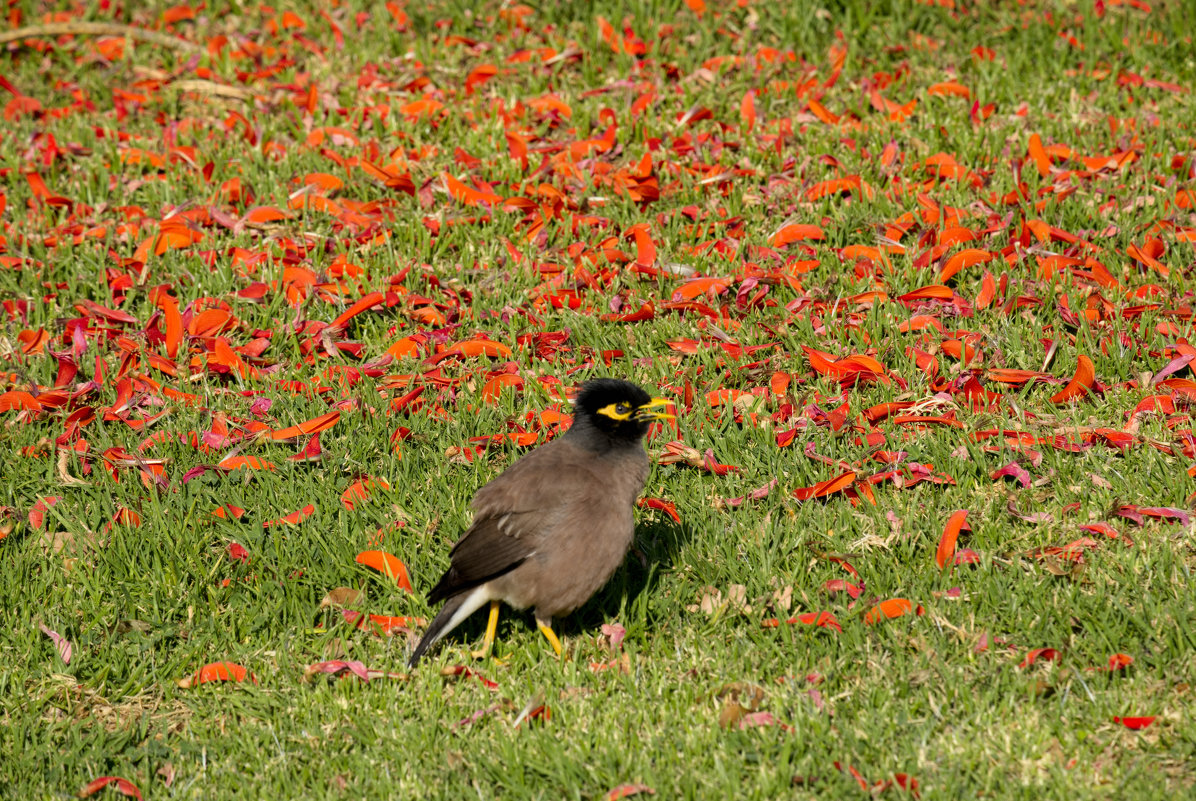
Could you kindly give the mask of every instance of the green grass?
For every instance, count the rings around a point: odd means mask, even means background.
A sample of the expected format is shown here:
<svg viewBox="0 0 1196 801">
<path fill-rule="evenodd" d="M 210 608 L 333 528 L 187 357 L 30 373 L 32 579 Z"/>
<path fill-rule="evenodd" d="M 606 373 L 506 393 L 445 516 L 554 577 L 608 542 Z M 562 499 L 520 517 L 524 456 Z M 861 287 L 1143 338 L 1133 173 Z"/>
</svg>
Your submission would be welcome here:
<svg viewBox="0 0 1196 801">
<path fill-rule="evenodd" d="M 1191 322 L 1166 310 L 1191 307 L 1194 212 L 1175 203 L 1193 183 L 1192 93 L 1135 85 L 1135 78 L 1196 87 L 1191 13 L 1181 1 L 1109 7 L 1099 20 L 1092 3 L 965 4 L 957 11 L 921 3 L 709 3 L 701 19 L 680 2 L 529 6 L 524 28 L 470 2 L 411 8 L 402 30 L 380 4 L 333 9 L 344 48 L 314 4 L 207 11 L 170 29 L 195 43 L 226 34 L 232 44 L 189 65 L 189 54 L 132 42 L 111 62 L 82 34 L 46 48 L 9 45 L 4 77 L 51 114 L 14 114 L 1 131 L 0 301 L 24 302 L 16 314 L 0 306 L 0 391 L 50 388 L 60 364 L 47 353 L 21 354 L 21 332 L 47 331 L 46 351 L 68 351 L 80 299 L 130 313 L 138 325 L 93 324 L 72 388 L 96 378 L 85 456 L 55 454 L 72 409 L 0 413 L 0 532 L 0 798 L 63 798 L 105 774 L 130 779 L 147 798 L 601 798 L 618 784 L 647 784 L 662 798 L 865 798 L 849 766 L 871 784 L 910 774 L 923 798 L 1145 799 L 1190 794 L 1196 754 L 1191 687 L 1196 680 L 1191 527 L 1116 517 L 1118 503 L 1193 509 L 1181 434 L 1191 428 L 1186 395 L 1175 394 L 1175 415 L 1142 417 L 1133 448 L 1034 446 L 1042 460 L 970 434 L 1001 426 L 1047 436 L 1085 426 L 1121 429 L 1150 388 L 1126 383 L 1165 367 Z M 469 463 L 448 454 L 558 403 L 537 379 L 573 384 L 609 372 L 695 401 L 649 448 L 655 457 L 673 437 L 738 469 L 722 478 L 690 467 L 655 465 L 644 494 L 674 502 L 681 521 L 640 508 L 635 550 L 605 590 L 558 627 L 573 660 L 560 664 L 527 615 L 503 610 L 495 662 L 469 663 L 482 615 L 448 638 L 407 679 L 303 678 L 309 664 L 337 658 L 402 672 L 413 640 L 356 630 L 320 601 L 336 586 L 362 589 L 359 611 L 431 618 L 422 596 L 442 573 L 475 491 L 520 455 L 494 446 Z M 887 443 L 955 483 L 874 487 L 876 504 L 840 495 L 801 504 L 791 494 L 843 472 L 816 456 L 878 473 L 859 415 L 876 403 L 936 396 L 907 347 L 936 351 L 946 380 L 965 374 L 936 337 L 898 330 L 914 311 L 895 300 L 832 307 L 881 283 L 889 298 L 937 282 L 939 263 L 917 264 L 923 234 L 943 226 L 919 221 L 875 275 L 837 255 L 847 245 L 872 245 L 901 214 L 923 210 L 917 195 L 961 211 L 978 247 L 1000 252 L 1034 219 L 1092 241 L 1120 287 L 1100 287 L 1063 271 L 1040 281 L 1034 256 L 1068 249 L 1031 240 L 1028 257 L 964 269 L 950 284 L 971 302 L 987 267 L 1009 290 L 971 318 L 936 311 L 945 330 L 976 332 L 985 368 L 1042 369 L 1066 381 L 1086 354 L 1107 391 L 1069 406 L 1049 403 L 1059 385 L 984 386 L 1006 396 L 999 411 L 973 411 L 959 392 L 938 398 L 963 427 L 877 424 Z M 401 337 L 431 330 L 406 299 L 356 316 L 343 338 L 364 344 L 363 359 L 309 357 L 305 321 L 326 322 L 406 269 L 405 290 L 440 304 L 458 326 L 441 345 L 482 334 L 511 348 L 526 390 L 483 401 L 488 359 L 444 360 L 414 412 L 388 413 L 394 391 L 376 374 L 339 378 L 329 367 L 363 370 Z M 154 291 L 164 284 L 180 306 L 222 299 L 238 322 L 225 336 L 234 348 L 271 332 L 258 379 L 206 371 L 202 341 L 183 341 L 177 379 L 136 358 L 128 371 L 198 398 L 188 405 L 140 385 L 120 395 L 121 333 L 141 355 L 162 354 Z M 119 230 L 129 220 L 209 207 L 237 220 L 257 205 L 281 208 L 309 172 L 330 172 L 346 182 L 333 200 L 380 204 L 347 221 L 314 209 L 263 226 L 202 225 L 203 241 L 130 265 L 138 244 L 158 229 Z M 624 231 L 648 222 L 661 264 L 732 278 L 720 321 L 661 309 L 683 278 L 646 278 L 616 264 L 581 262 L 606 285 L 583 293 L 585 310 L 552 309 L 540 296 L 585 284 L 570 247 L 636 249 Z M 786 221 L 822 226 L 799 291 L 772 278 L 765 308 L 736 306 L 747 262 L 777 268 L 758 248 Z M 538 201 L 544 183 L 567 201 L 530 241 L 522 212 L 495 207 L 486 223 L 448 225 L 482 213 L 440 189 L 442 173 Z M 1074 181 L 1075 193 L 1053 196 L 1026 149 L 1032 133 L 1088 157 L 1137 148 L 1132 165 Z M 279 290 L 256 302 L 233 293 L 303 266 L 331 285 L 338 256 L 363 269 L 337 296 L 314 294 L 293 307 Z M 868 352 L 904 381 L 841 387 L 810 369 L 802 344 L 842 356 Z M 276 430 L 337 409 L 342 419 L 321 435 L 322 461 L 287 461 L 305 443 L 254 441 L 250 421 Z M 766 388 L 777 371 L 793 377 L 787 397 L 767 396 L 754 425 L 704 400 L 710 390 Z M 948 516 L 966 508 L 979 564 L 940 572 L 933 557 Z M 110 474 L 101 455 L 162 432 L 145 456 L 166 459 L 167 489 L 147 489 L 134 466 Z M 663 197 L 639 205 L 593 175 L 634 166 L 649 152 Z M 754 685 L 776 725 L 720 727 L 728 685 Z M 540 162 L 605 131 L 614 112 L 618 146 L 570 176 Z M 1077 563 L 1031 554 L 1084 537 L 1082 523 L 1109 522 L 1134 544 L 1103 540 Z M 377 546 L 404 560 L 417 592 L 410 595 L 353 558 Z M 422 196 L 390 191 L 344 158 L 389 162 L 393 153 Z M 257 682 L 178 685 L 203 665 L 226 660 L 245 666 Z M 945 151 L 984 182 L 927 181 L 923 162 Z M 277 470 L 186 473 L 234 451 L 275 462 Z M 253 92 L 250 102 L 181 90 L 164 79 L 175 73 Z M 1139 267 L 1125 252 L 1155 235 L 1165 242 L 1168 278 Z M 876 193 L 805 199 L 812 184 L 858 174 Z M 516 346 L 519 335 L 568 330 L 565 349 L 548 359 Z M 1111 319 L 1067 325 L 1057 303 L 1080 311 L 1097 292 L 1118 311 Z M 626 670 L 590 668 L 613 659 L 599 633 L 611 621 L 626 627 Z M 809 425 L 782 449 L 775 436 L 848 401 L 848 428 Z M 649 43 L 645 59 L 611 50 L 596 17 Z M 616 294 L 628 312 L 653 299 L 657 319 L 636 325 L 601 321 Z M 898 596 L 926 612 L 867 626 L 871 605 Z M 201 452 L 189 443 L 220 420 L 248 437 Z M 892 123 L 872 107 L 873 88 L 895 103 L 919 102 L 912 119 Z M 121 160 L 128 145 L 169 157 L 168 145 L 194 149 L 160 167 Z M 824 585 L 853 577 L 828 555 L 846 557 L 866 586 L 857 603 Z M 552 66 L 506 61 L 521 48 L 581 52 Z M 366 475 L 390 484 L 349 511 L 340 495 Z M 831 610 L 843 631 L 761 621 Z M 530 100 L 553 92 L 572 108 L 568 119 L 529 110 Z M 73 208 L 46 207 L 23 174 L 33 171 Z M 426 92 L 446 107 L 433 121 L 401 110 Z M 1036 482 L 1028 488 L 989 475 L 1016 458 Z M 130 18 L 85 17 L 160 29 L 166 3 Z M 528 170 L 511 158 L 505 130 L 531 138 Z M 1159 308 L 1123 317 L 1146 285 L 1157 284 Z M 974 98 L 927 96 L 926 87 L 955 78 Z M 350 129 L 358 140 L 304 144 L 323 126 Z M 859 125 L 827 126 L 809 111 L 809 98 Z M 126 400 L 133 420 L 167 414 L 139 430 L 104 412 Z M 769 497 L 734 508 L 721 503 L 775 480 Z M 432 366 L 405 357 L 379 372 L 420 376 Z M 464 78 L 485 63 L 500 73 L 468 95 Z M 743 131 L 739 103 L 755 88 L 756 128 Z M 315 513 L 297 525 L 262 526 L 311 503 Z M 828 51 L 841 40 L 848 55 L 832 87 Z M 28 513 L 45 496 L 62 496 L 36 528 Z M 736 360 L 718 344 L 777 345 Z M 711 588 L 747 602 L 700 609 Z M 542 264 L 565 265 L 563 284 L 545 289 Z M 439 673 L 465 663 L 498 685 Z M 762 47 L 794 52 L 792 62 L 752 61 Z M 39 623 L 73 642 L 67 665 Z M 1035 648 L 1056 648 L 1060 659 L 1018 667 Z M 258 59 L 232 57 L 240 39 L 268 49 Z M 253 199 L 232 203 L 221 187 L 236 178 Z M 543 703 L 552 715 L 514 725 L 524 707 Z M 1125 672 L 1099 671 L 1116 652 L 1134 657 Z M 307 23 L 300 40 L 280 22 L 287 9 Z M 224 503 L 248 510 L 239 522 L 211 516 Z M 1022 294 L 1043 301 L 1005 314 L 1002 303 Z M 650 88 L 658 99 L 634 119 L 630 105 Z M 141 526 L 109 525 L 121 508 L 137 512 Z M 704 106 L 713 117 L 685 126 L 675 117 Z M 1031 202 L 1002 205 L 1021 177 Z M 692 356 L 667 345 L 684 337 L 704 341 Z M 972 101 L 996 106 L 988 120 L 971 122 Z M 737 169 L 725 193 L 703 177 Z M 29 5 L 20 24 L 37 24 L 50 7 Z M 1138 732 L 1113 717 L 1157 716 Z M 730 257 L 694 245 L 720 237 Z M 890 141 L 900 148 L 891 167 L 879 161 Z M 246 564 L 228 557 L 232 542 L 248 550 Z M 1009 508 L 1052 517 L 1024 523 Z M 69 242 L 97 225 L 105 235 Z M 793 418 L 770 422 L 791 401 Z"/>
</svg>

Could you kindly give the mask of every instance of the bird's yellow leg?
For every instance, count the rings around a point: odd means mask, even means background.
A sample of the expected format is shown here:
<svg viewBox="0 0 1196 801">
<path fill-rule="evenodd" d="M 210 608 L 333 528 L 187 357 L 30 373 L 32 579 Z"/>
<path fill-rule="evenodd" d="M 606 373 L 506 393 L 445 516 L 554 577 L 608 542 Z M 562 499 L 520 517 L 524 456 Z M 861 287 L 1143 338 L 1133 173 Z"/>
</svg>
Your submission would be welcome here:
<svg viewBox="0 0 1196 801">
<path fill-rule="evenodd" d="M 553 648 L 558 657 L 562 657 L 563 653 L 562 646 L 559 639 L 552 630 L 549 624 L 537 619 L 538 630 L 543 634 Z"/>
<path fill-rule="evenodd" d="M 496 636 L 496 632 L 499 615 L 500 602 L 496 600 L 491 601 L 488 621 L 481 650 L 471 652 L 471 656 L 478 659 L 483 659 L 489 656 Z"/>
</svg>

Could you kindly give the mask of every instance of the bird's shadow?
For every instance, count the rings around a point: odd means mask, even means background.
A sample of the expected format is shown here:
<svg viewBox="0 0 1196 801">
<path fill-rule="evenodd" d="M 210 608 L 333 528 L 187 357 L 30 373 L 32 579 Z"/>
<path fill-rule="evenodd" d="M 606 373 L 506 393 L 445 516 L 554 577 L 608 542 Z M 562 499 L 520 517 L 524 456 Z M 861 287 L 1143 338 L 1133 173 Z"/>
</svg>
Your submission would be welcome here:
<svg viewBox="0 0 1196 801">
<path fill-rule="evenodd" d="M 603 588 L 577 611 L 561 622 L 559 628 L 567 634 L 591 631 L 618 614 L 622 605 L 628 615 L 639 617 L 639 610 L 646 610 L 646 604 L 664 575 L 668 573 L 678 555 L 692 536 L 692 531 L 688 526 L 666 519 L 647 521 L 637 526 L 632 546 L 622 565 Z"/>
</svg>

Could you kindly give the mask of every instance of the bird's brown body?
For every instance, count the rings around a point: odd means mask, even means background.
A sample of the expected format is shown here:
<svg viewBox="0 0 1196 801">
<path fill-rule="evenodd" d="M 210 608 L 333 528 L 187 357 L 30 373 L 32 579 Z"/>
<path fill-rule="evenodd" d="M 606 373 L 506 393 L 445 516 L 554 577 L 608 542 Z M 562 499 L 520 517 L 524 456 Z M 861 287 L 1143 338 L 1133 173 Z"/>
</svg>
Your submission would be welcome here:
<svg viewBox="0 0 1196 801">
<path fill-rule="evenodd" d="M 474 522 L 451 549 L 450 567 L 428 595 L 429 602 L 446 601 L 413 653 L 410 664 L 415 665 L 428 647 L 485 604 L 501 601 L 517 609 L 532 608 L 542 631 L 559 647 L 551 628 L 552 619 L 575 611 L 609 580 L 629 549 L 634 531 L 633 506 L 648 477 L 649 463 L 642 441 L 650 420 L 669 416 L 649 408 L 665 404 L 627 382 L 605 380 L 587 384 L 579 397 L 574 424 L 566 434 L 530 452 L 477 492 L 472 502 Z M 498 606 L 492 606 L 492 621 L 487 633 L 487 647 L 492 639 Z"/>
<path fill-rule="evenodd" d="M 545 620 L 569 614 L 587 601 L 606 582 L 621 563 L 631 543 L 634 531 L 633 505 L 646 481 L 650 465 L 643 447 L 636 443 L 625 450 L 600 455 L 588 452 L 564 437 L 537 449 L 479 492 L 474 500 L 475 524 L 454 548 L 453 559 L 468 546 L 478 525 L 493 526 L 520 544 L 516 549 L 527 555 L 520 565 L 491 582 L 496 594 L 517 610 L 534 606 L 536 617 Z M 490 538 L 477 538 L 478 546 L 485 547 Z M 601 537 L 586 536 L 597 529 L 604 533 Z"/>
</svg>

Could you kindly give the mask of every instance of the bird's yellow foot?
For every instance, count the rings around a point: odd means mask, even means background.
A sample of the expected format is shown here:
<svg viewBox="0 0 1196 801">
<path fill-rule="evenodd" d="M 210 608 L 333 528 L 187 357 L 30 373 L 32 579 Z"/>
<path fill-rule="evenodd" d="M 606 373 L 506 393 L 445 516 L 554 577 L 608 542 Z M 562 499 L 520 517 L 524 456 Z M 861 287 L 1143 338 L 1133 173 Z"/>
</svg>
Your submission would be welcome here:
<svg viewBox="0 0 1196 801">
<path fill-rule="evenodd" d="M 545 637 L 553 648 L 558 657 L 565 661 L 569 661 L 569 657 L 563 652 L 562 644 L 551 628 L 549 624 L 539 620 L 537 620 L 538 629 Z"/>
<path fill-rule="evenodd" d="M 492 647 L 495 640 L 497 624 L 499 615 L 500 602 L 496 600 L 491 602 L 487 626 L 483 642 L 482 648 L 476 651 L 471 651 L 471 656 L 476 659 L 485 659 L 491 656 Z M 505 661 L 495 658 L 492 659 L 499 665 L 506 665 Z"/>
</svg>

